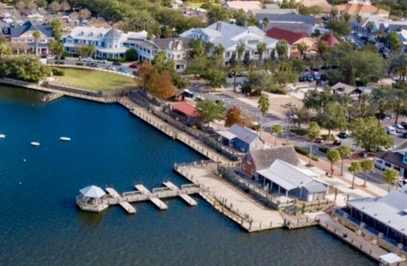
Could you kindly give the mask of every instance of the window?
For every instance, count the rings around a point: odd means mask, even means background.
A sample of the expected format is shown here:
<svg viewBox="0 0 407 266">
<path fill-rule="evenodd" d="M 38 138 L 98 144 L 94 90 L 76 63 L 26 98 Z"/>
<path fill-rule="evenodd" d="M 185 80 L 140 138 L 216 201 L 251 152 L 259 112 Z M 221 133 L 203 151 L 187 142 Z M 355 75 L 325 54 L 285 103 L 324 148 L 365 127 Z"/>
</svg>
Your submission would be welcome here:
<svg viewBox="0 0 407 266">
<path fill-rule="evenodd" d="M 385 167 L 391 167 L 392 165 L 390 163 L 386 162 L 385 163 Z"/>
<path fill-rule="evenodd" d="M 248 45 L 258 45 L 256 44 L 260 41 L 256 40 L 250 40 L 246 43 L 248 43 Z"/>
<path fill-rule="evenodd" d="M 178 59 L 182 58 L 181 57 L 178 53 L 177 58 Z"/>
</svg>

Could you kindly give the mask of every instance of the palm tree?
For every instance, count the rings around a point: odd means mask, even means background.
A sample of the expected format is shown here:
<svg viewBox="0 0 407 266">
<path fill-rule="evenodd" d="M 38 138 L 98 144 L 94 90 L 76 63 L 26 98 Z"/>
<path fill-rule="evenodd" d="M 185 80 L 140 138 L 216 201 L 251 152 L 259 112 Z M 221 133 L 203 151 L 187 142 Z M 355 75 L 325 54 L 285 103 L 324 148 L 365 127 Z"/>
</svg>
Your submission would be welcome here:
<svg viewBox="0 0 407 266">
<path fill-rule="evenodd" d="M 245 47 L 244 43 L 240 42 L 239 42 L 236 47 L 236 51 L 239 62 L 240 61 L 242 60 L 242 56 L 244 55 L 245 51 Z"/>
<path fill-rule="evenodd" d="M 269 21 L 267 17 L 264 17 L 262 21 L 263 30 L 265 30 L 266 26 L 268 25 Z"/>
<path fill-rule="evenodd" d="M 362 19 L 362 16 L 359 14 L 357 14 L 356 17 L 355 16 L 357 22 L 360 23 L 361 23 Z"/>
<path fill-rule="evenodd" d="M 274 134 L 275 140 L 274 142 L 274 146 L 276 146 L 277 137 L 278 135 L 283 133 L 283 128 L 280 124 L 277 124 L 273 125 L 271 129 L 271 133 Z"/>
<path fill-rule="evenodd" d="M 352 184 L 351 189 L 352 189 L 356 188 L 354 187 L 355 179 L 355 174 L 358 173 L 362 172 L 362 168 L 359 162 L 352 162 L 349 168 L 347 169 L 353 174 L 352 177 Z"/>
<path fill-rule="evenodd" d="M 363 185 L 364 187 L 366 186 L 367 174 L 368 170 L 369 172 L 374 170 L 374 164 L 372 160 L 366 159 L 367 160 L 363 160 L 360 164 L 361 164 L 362 171 L 364 172 L 364 181 Z"/>
<path fill-rule="evenodd" d="M 315 140 L 315 139 L 319 137 L 320 133 L 320 129 L 319 125 L 315 122 L 311 122 L 308 129 L 307 134 L 308 137 L 311 144 L 310 147 L 309 165 L 311 166 L 312 152 L 312 144 Z"/>
<path fill-rule="evenodd" d="M 392 91 L 392 97 L 393 105 L 395 109 L 396 114 L 395 123 L 396 125 L 398 122 L 398 120 L 400 112 L 407 104 L 407 90 L 403 87 L 399 87 L 401 88 L 394 88 Z"/>
<path fill-rule="evenodd" d="M 338 149 L 339 155 L 340 153 L 341 161 L 341 171 L 340 175 L 343 175 L 343 171 L 344 161 L 345 158 L 349 158 L 351 156 L 352 152 L 352 151 L 349 147 L 345 146 L 340 146 Z"/>
<path fill-rule="evenodd" d="M 332 19 L 336 19 L 337 16 L 339 12 L 337 8 L 335 7 L 331 9 L 331 16 L 334 18 Z"/>
<path fill-rule="evenodd" d="M 286 57 L 288 54 L 288 42 L 286 40 L 282 39 L 278 41 L 276 45 L 276 50 L 279 58 L 284 57 Z"/>
<path fill-rule="evenodd" d="M 96 46 L 94 44 L 90 44 L 89 46 L 88 44 L 88 51 L 89 57 L 90 57 L 92 58 L 94 54 L 95 52 L 96 54 Z"/>
<path fill-rule="evenodd" d="M 403 53 L 393 59 L 390 64 L 389 69 L 390 73 L 395 74 L 399 76 L 399 82 L 406 83 L 407 73 L 407 54 L 405 54 Z"/>
<path fill-rule="evenodd" d="M 328 43 L 325 41 L 321 39 L 318 43 L 317 46 L 320 56 L 322 57 L 323 54 L 328 51 L 329 47 Z"/>
<path fill-rule="evenodd" d="M 236 79 L 237 75 L 241 70 L 242 69 L 241 64 L 239 61 L 233 60 L 233 63 L 230 64 L 230 68 L 229 70 L 233 75 L 234 79 L 233 80 L 233 91 L 235 91 L 236 87 Z"/>
<path fill-rule="evenodd" d="M 270 107 L 269 98 L 267 95 L 263 94 L 262 94 L 259 99 L 258 102 L 258 107 L 263 116 L 264 116 L 267 111 L 268 111 Z"/>
<path fill-rule="evenodd" d="M 349 13 L 347 12 L 343 15 L 343 20 L 344 18 L 345 22 L 348 22 L 349 21 L 351 17 Z"/>
<path fill-rule="evenodd" d="M 224 56 L 225 49 L 221 44 L 217 44 L 219 45 L 215 46 L 214 50 L 214 54 L 219 58 L 222 58 L 223 60 Z"/>
<path fill-rule="evenodd" d="M 378 125 L 380 125 L 380 120 L 384 114 L 384 112 L 390 108 L 390 102 L 392 94 L 391 93 L 391 88 L 388 86 L 380 86 L 380 87 L 373 90 L 372 93 L 372 100 L 374 104 L 379 112 L 379 116 Z"/>
<path fill-rule="evenodd" d="M 340 152 L 339 154 L 338 150 L 332 149 L 327 151 L 327 158 L 330 163 L 330 169 L 331 175 L 332 177 L 333 169 L 333 164 L 339 160 L 340 160 Z"/>
<path fill-rule="evenodd" d="M 5 42 L 1 42 L 0 45 L 0 59 L 4 56 L 2 55 L 7 55 L 12 53 L 12 48 Z"/>
<path fill-rule="evenodd" d="M 308 46 L 306 43 L 302 42 L 298 44 L 297 43 L 297 48 L 300 53 L 301 57 L 303 57 L 305 51 L 307 51 L 309 47 Z"/>
<path fill-rule="evenodd" d="M 33 33 L 33 37 L 35 41 L 35 53 L 37 56 L 38 52 L 38 45 L 41 35 L 42 34 L 38 31 L 36 31 Z"/>
<path fill-rule="evenodd" d="M 264 53 L 267 49 L 266 43 L 262 42 L 258 42 L 257 47 L 257 51 L 259 55 L 259 63 L 261 64 L 263 59 L 263 55 Z"/>
<path fill-rule="evenodd" d="M 390 186 L 392 185 L 394 186 L 399 178 L 399 172 L 393 169 L 386 169 L 383 174 L 384 181 L 387 183 L 388 187 L 388 192 L 390 192 Z"/>
</svg>

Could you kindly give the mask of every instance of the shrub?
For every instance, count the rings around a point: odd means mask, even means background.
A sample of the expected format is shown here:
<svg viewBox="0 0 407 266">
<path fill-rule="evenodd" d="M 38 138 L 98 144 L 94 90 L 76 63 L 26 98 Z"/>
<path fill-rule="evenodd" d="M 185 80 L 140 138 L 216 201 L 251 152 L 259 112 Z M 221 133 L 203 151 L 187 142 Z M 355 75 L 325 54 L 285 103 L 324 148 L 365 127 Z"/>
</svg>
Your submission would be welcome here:
<svg viewBox="0 0 407 266">
<path fill-rule="evenodd" d="M 291 132 L 297 135 L 301 136 L 305 136 L 307 134 L 307 130 L 305 129 L 298 129 L 300 130 L 296 129 L 290 129 L 290 133 Z"/>
<path fill-rule="evenodd" d="M 76 62 L 76 65 L 79 66 L 83 66 L 84 65 L 83 62 Z"/>
<path fill-rule="evenodd" d="M 303 155 L 308 156 L 309 156 L 309 151 L 306 149 L 302 147 L 298 146 L 294 146 L 295 151 Z M 311 155 L 311 159 L 314 161 L 318 161 L 319 160 L 318 157 L 317 157 L 313 155 Z"/>
<path fill-rule="evenodd" d="M 64 71 L 60 69 L 54 68 L 50 69 L 52 70 L 52 74 L 56 76 L 64 76 Z"/>
</svg>

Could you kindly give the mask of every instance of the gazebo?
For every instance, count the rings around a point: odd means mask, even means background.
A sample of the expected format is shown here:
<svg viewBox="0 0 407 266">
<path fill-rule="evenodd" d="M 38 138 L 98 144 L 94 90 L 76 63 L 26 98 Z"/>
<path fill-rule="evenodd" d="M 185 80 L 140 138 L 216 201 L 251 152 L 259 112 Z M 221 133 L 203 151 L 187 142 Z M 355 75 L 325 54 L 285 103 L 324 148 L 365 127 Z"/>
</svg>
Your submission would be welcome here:
<svg viewBox="0 0 407 266">
<path fill-rule="evenodd" d="M 94 212 L 100 212 L 107 208 L 109 205 L 107 200 L 106 199 L 106 193 L 99 187 L 92 185 L 79 190 L 81 194 L 76 197 L 76 202 L 77 204 L 82 210 Z"/>
</svg>

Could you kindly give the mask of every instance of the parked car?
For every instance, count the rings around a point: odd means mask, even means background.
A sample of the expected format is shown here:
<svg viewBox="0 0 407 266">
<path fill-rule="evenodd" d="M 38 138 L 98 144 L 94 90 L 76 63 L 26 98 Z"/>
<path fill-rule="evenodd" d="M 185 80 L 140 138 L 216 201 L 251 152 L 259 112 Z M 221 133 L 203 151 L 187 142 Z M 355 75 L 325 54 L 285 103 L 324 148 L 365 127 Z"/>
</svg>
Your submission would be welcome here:
<svg viewBox="0 0 407 266">
<path fill-rule="evenodd" d="M 387 134 L 391 135 L 395 135 L 396 133 L 396 129 L 395 128 L 391 126 L 387 126 L 386 128 Z"/>
<path fill-rule="evenodd" d="M 129 68 L 137 69 L 138 68 L 138 64 L 134 63 L 133 63 L 129 65 Z"/>
<path fill-rule="evenodd" d="M 122 64 L 118 61 L 114 61 L 112 64 L 112 65 L 117 66 L 121 66 Z"/>
<path fill-rule="evenodd" d="M 94 60 L 92 58 L 88 57 L 86 58 L 84 58 L 83 61 L 86 62 L 91 62 Z"/>
<path fill-rule="evenodd" d="M 106 60 L 97 60 L 97 63 L 102 64 L 106 64 L 109 62 Z"/>
<path fill-rule="evenodd" d="M 403 138 L 407 138 L 407 132 L 405 133 L 403 133 L 401 137 Z"/>
<path fill-rule="evenodd" d="M 108 70 L 116 70 L 116 68 L 114 66 L 110 65 L 109 65 L 105 68 Z"/>
<path fill-rule="evenodd" d="M 65 58 L 66 57 L 62 56 L 61 55 L 60 60 L 65 60 Z M 58 59 L 57 55 L 54 59 L 57 60 L 58 60 Z"/>
<path fill-rule="evenodd" d="M 117 71 L 123 73 L 127 73 L 127 69 L 124 67 L 120 67 L 120 69 L 119 67 Z"/>
<path fill-rule="evenodd" d="M 346 139 L 350 136 L 345 132 L 340 132 L 340 134 L 339 132 L 337 136 L 342 139 Z"/>
<path fill-rule="evenodd" d="M 333 145 L 338 146 L 342 145 L 341 144 L 341 140 L 337 139 L 335 139 L 333 143 Z"/>
<path fill-rule="evenodd" d="M 397 133 L 403 133 L 405 132 L 405 128 L 403 126 L 399 124 L 396 124 L 392 127 L 394 127 Z"/>
<path fill-rule="evenodd" d="M 98 67 L 97 63 L 93 62 L 89 62 L 85 64 L 87 65 L 85 66 L 92 67 Z"/>
<path fill-rule="evenodd" d="M 317 143 L 321 144 L 325 142 L 323 138 L 317 138 L 316 140 L 315 138 L 315 143 Z"/>
<path fill-rule="evenodd" d="M 407 122 L 402 122 L 400 123 L 402 127 L 403 125 L 404 129 L 407 129 Z"/>
</svg>

